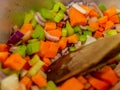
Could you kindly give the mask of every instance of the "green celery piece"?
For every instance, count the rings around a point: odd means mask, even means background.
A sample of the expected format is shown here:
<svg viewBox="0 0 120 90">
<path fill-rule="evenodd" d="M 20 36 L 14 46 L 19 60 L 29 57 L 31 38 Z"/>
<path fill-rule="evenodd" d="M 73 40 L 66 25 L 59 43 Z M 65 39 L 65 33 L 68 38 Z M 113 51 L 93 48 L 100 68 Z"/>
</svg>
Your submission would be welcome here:
<svg viewBox="0 0 120 90">
<path fill-rule="evenodd" d="M 35 12 L 31 11 L 25 14 L 24 23 L 30 23 L 30 22 L 34 17 L 34 13 Z"/>
<path fill-rule="evenodd" d="M 87 36 L 85 35 L 80 35 L 79 39 L 80 39 L 81 42 L 85 42 L 87 38 Z"/>
<path fill-rule="evenodd" d="M 58 1 L 57 3 L 55 3 L 52 10 L 55 12 L 58 12 L 60 8 L 60 5 Z"/>
<path fill-rule="evenodd" d="M 59 22 L 64 18 L 64 12 L 60 10 L 57 14 L 54 19 L 54 21 L 58 23 Z"/>
<path fill-rule="evenodd" d="M 69 51 L 72 52 L 76 50 L 75 46 L 73 46 L 69 48 Z"/>
<path fill-rule="evenodd" d="M 40 25 L 37 25 L 31 36 L 32 36 L 32 38 L 41 40 L 45 40 L 45 33 L 43 29 Z"/>
<path fill-rule="evenodd" d="M 10 75 L 14 73 L 19 73 L 17 72 L 16 72 L 8 68 L 3 69 L 1 71 L 6 75 Z"/>
<path fill-rule="evenodd" d="M 27 55 L 31 55 L 39 51 L 40 49 L 40 42 L 38 41 L 39 42 L 29 43 L 27 46 Z"/>
<path fill-rule="evenodd" d="M 46 8 L 41 8 L 40 13 L 42 17 L 46 19 L 53 20 L 55 15 L 54 16 L 54 12 Z"/>
<path fill-rule="evenodd" d="M 120 19 L 120 12 L 118 15 L 119 21 Z"/>
<path fill-rule="evenodd" d="M 73 35 L 74 34 L 74 30 L 70 24 L 68 20 L 67 22 L 66 25 L 67 33 L 68 31 L 68 36 Z"/>
<path fill-rule="evenodd" d="M 120 52 L 115 58 L 119 63 L 120 61 Z"/>
<path fill-rule="evenodd" d="M 63 3 L 59 2 L 58 2 L 62 11 L 65 12 L 66 11 L 66 7 Z"/>
<path fill-rule="evenodd" d="M 35 55 L 29 62 L 30 67 L 31 66 L 35 65 L 39 60 L 40 62 L 40 59 L 38 55 Z"/>
<path fill-rule="evenodd" d="M 79 41 L 80 39 L 81 34 L 80 33 L 76 33 L 76 36 L 77 34 Z"/>
<path fill-rule="evenodd" d="M 115 30 L 110 30 L 106 33 L 108 37 L 109 36 L 112 36 L 117 34 L 117 31 Z"/>
<path fill-rule="evenodd" d="M 78 26 L 74 26 L 76 27 L 73 27 L 75 33 L 81 32 L 80 33 L 82 32 L 80 27 Z"/>
<path fill-rule="evenodd" d="M 56 90 L 57 87 L 56 86 L 54 82 L 52 81 L 48 81 L 46 88 L 46 90 Z"/>
<path fill-rule="evenodd" d="M 89 35 L 92 36 L 92 32 L 87 30 L 83 30 L 83 34 L 85 35 Z"/>
<path fill-rule="evenodd" d="M 40 68 L 44 65 L 44 61 L 43 63 L 40 59 L 34 66 L 33 64 L 33 68 L 32 66 L 28 72 L 28 74 L 31 76 L 35 76 L 33 75 L 37 74 L 38 71 L 39 73 Z"/>
<path fill-rule="evenodd" d="M 62 36 L 65 37 L 67 36 L 67 30 L 68 29 L 64 28 L 62 30 Z"/>
<path fill-rule="evenodd" d="M 40 41 L 37 39 L 32 39 L 27 41 L 29 42 L 27 43 L 32 43 Z"/>
<path fill-rule="evenodd" d="M 35 19 L 34 17 L 31 22 L 33 28 L 36 28 L 34 27 L 38 24 L 37 23 Z"/>
<path fill-rule="evenodd" d="M 17 53 L 21 55 L 23 57 L 25 57 L 26 53 L 26 51 L 27 47 L 25 45 L 21 45 L 17 47 L 19 48 L 12 53 Z"/>
<path fill-rule="evenodd" d="M 107 9 L 103 3 L 100 3 L 98 6 L 102 12 L 106 11 L 106 9 Z"/>
</svg>

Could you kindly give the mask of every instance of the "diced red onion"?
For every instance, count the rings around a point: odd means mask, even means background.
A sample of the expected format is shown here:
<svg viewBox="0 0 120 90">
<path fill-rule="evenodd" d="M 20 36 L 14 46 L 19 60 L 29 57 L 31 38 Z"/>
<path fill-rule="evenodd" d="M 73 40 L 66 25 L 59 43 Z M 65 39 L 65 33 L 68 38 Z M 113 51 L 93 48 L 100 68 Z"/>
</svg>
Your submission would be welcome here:
<svg viewBox="0 0 120 90">
<path fill-rule="evenodd" d="M 83 14 L 87 14 L 87 11 L 81 7 L 81 6 L 76 3 L 75 3 L 71 6 L 73 7 Z"/>
<path fill-rule="evenodd" d="M 90 3 L 89 2 L 89 6 L 96 10 L 100 15 L 102 17 L 103 17 L 103 13 L 102 12 L 96 4 L 97 3 L 92 3 L 94 2 Z"/>
<path fill-rule="evenodd" d="M 20 74 L 20 77 L 24 77 L 28 72 L 27 70 L 22 70 Z"/>
<path fill-rule="evenodd" d="M 88 23 L 96 22 L 98 19 L 97 17 L 93 17 L 88 19 Z"/>
<path fill-rule="evenodd" d="M 19 31 L 16 31 L 9 39 L 7 43 L 8 44 L 15 44 L 21 40 L 24 35 L 24 34 Z"/>
<path fill-rule="evenodd" d="M 39 72 L 43 77 L 47 79 L 47 75 L 41 70 Z"/>
<path fill-rule="evenodd" d="M 46 22 L 47 21 L 43 18 L 39 12 L 36 12 L 35 14 L 42 22 Z"/>
<path fill-rule="evenodd" d="M 54 62 L 60 58 L 61 56 L 61 54 L 59 53 L 52 59 L 50 60 L 53 62 Z"/>
<path fill-rule="evenodd" d="M 79 42 L 75 44 L 75 48 L 78 49 L 80 48 L 82 44 L 81 45 L 81 41 L 77 41 Z"/>
<path fill-rule="evenodd" d="M 25 41 L 26 41 L 31 38 L 31 35 L 32 31 L 28 31 L 23 37 L 22 40 Z"/>
<path fill-rule="evenodd" d="M 61 56 L 67 55 L 69 53 L 68 48 L 67 46 L 66 48 L 62 50 L 61 54 L 63 55 Z"/>
<path fill-rule="evenodd" d="M 59 37 L 53 36 L 49 34 L 49 33 L 44 30 L 46 39 L 51 41 L 55 41 L 55 42 L 59 40 Z"/>
<path fill-rule="evenodd" d="M 84 45 L 87 45 L 91 43 L 96 41 L 96 39 L 95 38 L 91 36 L 87 36 L 87 39 Z"/>
<path fill-rule="evenodd" d="M 87 28 L 87 26 L 84 26 L 80 25 L 80 28 L 86 30 Z"/>
<path fill-rule="evenodd" d="M 39 25 L 44 26 L 45 24 L 45 23 L 41 21 L 37 15 L 34 16 L 34 17 L 38 24 L 41 24 Z"/>
<path fill-rule="evenodd" d="M 8 50 L 11 52 L 13 52 L 19 48 L 17 46 L 13 46 Z"/>
<path fill-rule="evenodd" d="M 31 86 L 31 90 L 40 90 L 38 86 L 34 85 L 35 86 Z"/>
</svg>

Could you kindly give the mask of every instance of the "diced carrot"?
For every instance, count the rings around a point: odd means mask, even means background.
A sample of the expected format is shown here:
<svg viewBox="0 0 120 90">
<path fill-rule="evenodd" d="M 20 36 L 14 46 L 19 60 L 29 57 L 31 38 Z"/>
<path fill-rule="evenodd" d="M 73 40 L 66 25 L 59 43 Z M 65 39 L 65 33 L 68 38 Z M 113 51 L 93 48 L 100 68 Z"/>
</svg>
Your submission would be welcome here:
<svg viewBox="0 0 120 90">
<path fill-rule="evenodd" d="M 56 26 L 62 28 L 65 22 L 61 21 L 62 22 L 59 22 L 55 25 L 58 25 Z"/>
<path fill-rule="evenodd" d="M 60 49 L 64 49 L 67 45 L 67 38 L 66 37 L 62 37 L 59 41 L 59 47 Z"/>
<path fill-rule="evenodd" d="M 77 79 L 83 84 L 85 85 L 88 81 L 87 82 L 87 78 L 86 80 L 83 76 L 80 75 Z"/>
<path fill-rule="evenodd" d="M 107 82 L 111 85 L 115 85 L 117 83 L 118 79 L 117 75 L 115 73 L 110 66 L 105 66 L 99 71 L 100 73 L 98 76 L 99 78 Z"/>
<path fill-rule="evenodd" d="M 45 55 L 45 57 L 50 58 L 54 58 L 57 54 L 59 47 L 59 45 L 57 43 L 53 42 L 47 42 L 50 43 L 50 46 L 47 51 Z"/>
<path fill-rule="evenodd" d="M 70 16 L 70 21 L 72 26 L 79 25 L 86 25 L 87 23 L 87 18 L 81 13 L 77 10 L 75 8 L 71 7 L 68 12 L 69 18 Z"/>
<path fill-rule="evenodd" d="M 20 30 L 20 33 L 21 31 L 24 35 L 25 34 L 29 31 L 32 32 L 33 30 L 32 25 L 27 23 L 23 24 L 23 25 Z"/>
<path fill-rule="evenodd" d="M 100 15 L 93 9 L 89 12 L 89 16 L 92 17 L 98 17 Z"/>
<path fill-rule="evenodd" d="M 98 90 L 108 90 L 109 84 L 103 81 L 98 79 L 91 76 L 90 76 L 88 80 L 89 80 L 89 82 L 92 86 Z"/>
<path fill-rule="evenodd" d="M 89 7 L 84 5 L 81 5 L 81 7 L 87 11 L 87 14 L 89 14 L 92 9 L 92 8 Z"/>
<path fill-rule="evenodd" d="M 108 21 L 108 17 L 106 16 L 101 17 L 99 20 L 98 18 L 98 23 L 101 24 L 103 24 L 107 22 Z"/>
<path fill-rule="evenodd" d="M 81 82 L 78 82 L 80 81 L 73 77 L 64 82 L 62 86 L 61 85 L 60 90 L 83 90 L 84 86 Z"/>
<path fill-rule="evenodd" d="M 20 87 L 19 87 L 14 90 L 24 90 Z"/>
<path fill-rule="evenodd" d="M 0 62 L 4 63 L 8 57 L 9 56 L 9 52 L 0 52 Z"/>
<path fill-rule="evenodd" d="M 118 13 L 116 7 L 113 6 L 111 7 L 104 12 L 104 15 L 109 17 L 110 18 L 112 16 L 117 14 Z"/>
<path fill-rule="evenodd" d="M 39 73 L 36 74 L 36 75 L 32 77 L 32 81 L 37 85 L 40 87 L 42 87 L 46 86 L 47 82 L 45 78 Z"/>
<path fill-rule="evenodd" d="M 105 30 L 107 30 L 111 29 L 114 25 L 115 24 L 111 21 L 107 21 L 106 23 Z"/>
<path fill-rule="evenodd" d="M 91 86 L 91 87 L 86 90 L 95 90 L 95 88 Z"/>
<path fill-rule="evenodd" d="M 29 65 L 28 61 L 30 60 L 30 56 L 26 56 L 24 59 L 27 61 L 24 66 L 23 68 L 26 70 L 29 70 L 31 66 Z"/>
<path fill-rule="evenodd" d="M 43 57 L 43 61 L 48 67 L 51 63 L 51 62 L 49 58 Z"/>
<path fill-rule="evenodd" d="M 45 29 L 47 31 L 51 30 L 55 30 L 56 28 L 56 23 L 51 21 L 47 21 L 45 24 L 44 30 Z"/>
<path fill-rule="evenodd" d="M 53 58 L 56 56 L 59 46 L 57 43 L 48 41 L 44 42 L 45 41 L 41 41 L 41 47 L 39 53 L 38 51 L 38 55 L 42 57 Z"/>
<path fill-rule="evenodd" d="M 54 30 L 47 31 L 50 35 L 58 37 L 62 37 L 61 36 L 62 33 L 61 28 L 58 28 Z"/>
<path fill-rule="evenodd" d="M 103 37 L 103 33 L 97 30 L 96 32 L 95 30 L 94 37 L 97 38 Z"/>
<path fill-rule="evenodd" d="M 68 43 L 77 43 L 78 41 L 79 40 L 77 35 L 75 34 L 72 35 L 68 37 L 67 38 Z"/>
<path fill-rule="evenodd" d="M 98 22 L 93 22 L 89 23 L 90 28 L 94 29 L 95 31 L 99 29 L 99 25 Z"/>
<path fill-rule="evenodd" d="M 8 51 L 9 50 L 9 46 L 6 44 L 0 44 L 0 52 Z"/>
<path fill-rule="evenodd" d="M 44 56 L 48 50 L 50 46 L 50 45 L 51 44 L 44 41 L 39 42 L 41 43 L 40 50 L 38 53 L 39 56 L 44 57 Z"/>
<path fill-rule="evenodd" d="M 32 81 L 29 77 L 25 76 L 20 80 L 20 81 L 21 84 L 25 85 L 26 89 L 26 90 L 30 90 L 31 84 L 32 86 Z"/>
<path fill-rule="evenodd" d="M 115 24 L 119 23 L 120 21 L 118 17 L 118 15 L 113 15 L 115 16 L 112 16 L 108 19 L 111 21 Z"/>
<path fill-rule="evenodd" d="M 103 32 L 104 30 L 104 28 L 103 27 L 99 27 L 98 30 L 98 31 Z"/>
<path fill-rule="evenodd" d="M 19 54 L 15 53 L 16 54 L 11 54 L 7 59 L 4 64 L 6 64 L 4 65 L 12 69 L 17 71 L 22 69 L 26 62 L 27 61 L 23 59 Z"/>
</svg>

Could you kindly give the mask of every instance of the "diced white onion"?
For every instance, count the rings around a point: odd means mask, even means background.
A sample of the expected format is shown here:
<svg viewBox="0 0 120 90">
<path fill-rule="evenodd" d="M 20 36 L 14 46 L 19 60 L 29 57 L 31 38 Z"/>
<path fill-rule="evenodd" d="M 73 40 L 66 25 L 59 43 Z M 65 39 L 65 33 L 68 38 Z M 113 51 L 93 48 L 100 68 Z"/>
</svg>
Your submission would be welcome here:
<svg viewBox="0 0 120 90">
<path fill-rule="evenodd" d="M 96 39 L 95 38 L 91 36 L 87 36 L 87 39 L 84 45 L 87 45 L 91 43 L 96 41 Z"/>
<path fill-rule="evenodd" d="M 76 3 L 75 3 L 71 6 L 73 7 L 83 14 L 87 14 L 87 11 L 81 7 L 81 6 Z"/>
</svg>

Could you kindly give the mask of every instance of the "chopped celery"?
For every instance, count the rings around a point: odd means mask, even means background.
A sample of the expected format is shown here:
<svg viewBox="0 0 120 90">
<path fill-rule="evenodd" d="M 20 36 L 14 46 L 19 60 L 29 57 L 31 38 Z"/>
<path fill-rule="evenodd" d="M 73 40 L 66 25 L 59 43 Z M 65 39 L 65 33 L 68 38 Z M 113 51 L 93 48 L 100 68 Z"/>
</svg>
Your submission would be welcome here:
<svg viewBox="0 0 120 90">
<path fill-rule="evenodd" d="M 87 35 L 92 36 L 92 32 L 87 30 L 83 30 L 83 35 Z"/>
<path fill-rule="evenodd" d="M 46 8 L 41 8 L 40 13 L 41 14 L 43 18 L 53 20 L 54 18 L 54 12 L 53 12 L 50 10 Z"/>
<path fill-rule="evenodd" d="M 32 43 L 40 41 L 37 39 L 32 39 L 27 41 L 29 42 L 27 43 Z"/>
<path fill-rule="evenodd" d="M 29 43 L 27 46 L 27 54 L 30 55 L 31 55 L 39 51 L 40 47 L 40 42 L 38 41 L 39 42 Z"/>
<path fill-rule="evenodd" d="M 31 11 L 25 14 L 24 23 L 30 23 L 30 20 L 31 22 L 34 17 L 34 13 L 35 12 Z"/>
<path fill-rule="evenodd" d="M 68 29 L 64 28 L 62 30 L 62 36 L 65 37 L 67 36 L 67 30 Z"/>
<path fill-rule="evenodd" d="M 33 68 L 32 66 L 29 71 L 28 70 L 28 74 L 31 76 L 34 76 L 38 71 L 39 73 L 40 68 L 44 65 L 44 61 L 43 63 L 40 59 L 34 66 L 33 64 Z"/>
<path fill-rule="evenodd" d="M 64 18 L 64 12 L 60 10 L 57 14 L 54 19 L 54 21 L 58 23 L 59 22 Z"/>
<path fill-rule="evenodd" d="M 16 72 L 8 68 L 3 69 L 1 70 L 4 74 L 9 75 L 16 73 L 19 73 L 17 72 Z"/>
<path fill-rule="evenodd" d="M 104 4 L 102 3 L 101 2 L 98 6 L 102 12 L 106 11 L 106 8 Z"/>
<path fill-rule="evenodd" d="M 56 12 L 58 12 L 60 8 L 60 4 L 57 2 L 53 7 L 53 11 Z"/>
<path fill-rule="evenodd" d="M 13 52 L 16 53 L 20 54 L 22 57 L 25 57 L 26 53 L 26 49 L 27 49 L 25 45 L 21 45 L 17 47 L 19 48 Z"/>
<path fill-rule="evenodd" d="M 117 31 L 115 30 L 110 30 L 106 33 L 108 37 L 109 36 L 112 36 L 117 34 Z"/>
<path fill-rule="evenodd" d="M 56 86 L 54 82 L 52 81 L 48 81 L 46 88 L 46 90 L 56 90 Z"/>
<path fill-rule="evenodd" d="M 66 25 L 67 33 L 68 31 L 68 36 L 73 35 L 74 34 L 74 30 L 70 24 L 68 20 L 67 22 Z"/>
<path fill-rule="evenodd" d="M 80 35 L 80 39 L 79 37 L 80 41 L 85 42 L 87 38 L 87 36 L 85 35 Z"/>
<path fill-rule="evenodd" d="M 29 65 L 33 66 L 35 64 L 39 61 L 40 61 L 40 59 L 38 55 L 36 55 L 29 61 Z"/>
<path fill-rule="evenodd" d="M 36 28 L 34 27 L 38 24 L 37 23 L 35 19 L 34 17 L 31 22 L 33 28 Z"/>
<path fill-rule="evenodd" d="M 120 12 L 118 15 L 119 21 L 120 19 Z"/>
<path fill-rule="evenodd" d="M 73 46 L 69 48 L 69 51 L 72 52 L 76 50 L 75 46 Z"/>
<path fill-rule="evenodd" d="M 81 34 L 80 33 L 76 33 L 76 36 L 77 34 L 79 41 L 80 39 Z"/>
<path fill-rule="evenodd" d="M 75 26 L 74 28 L 73 26 L 75 33 L 81 32 L 81 30 L 79 26 Z"/>
<path fill-rule="evenodd" d="M 40 89 L 42 90 L 56 90 L 56 86 L 54 82 L 52 81 L 48 81 L 47 85 L 44 87 Z"/>
<path fill-rule="evenodd" d="M 65 12 L 66 11 L 66 7 L 63 3 L 59 2 L 58 2 L 62 11 Z"/>
<path fill-rule="evenodd" d="M 40 25 L 37 25 L 34 31 L 33 30 L 32 36 L 34 39 L 45 40 L 45 33 L 43 29 Z"/>
</svg>

